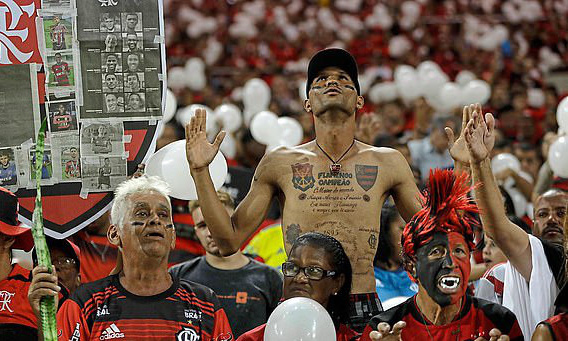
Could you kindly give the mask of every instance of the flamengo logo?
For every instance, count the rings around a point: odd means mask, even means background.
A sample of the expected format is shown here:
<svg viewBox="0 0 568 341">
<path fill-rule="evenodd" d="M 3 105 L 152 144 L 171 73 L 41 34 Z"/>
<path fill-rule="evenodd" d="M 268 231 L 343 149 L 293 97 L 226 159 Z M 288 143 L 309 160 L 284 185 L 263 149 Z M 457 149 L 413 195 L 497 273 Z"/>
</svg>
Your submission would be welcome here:
<svg viewBox="0 0 568 341">
<path fill-rule="evenodd" d="M 176 334 L 176 337 L 177 341 L 198 341 L 201 339 L 200 337 L 195 330 L 188 328 L 184 328 Z"/>
<path fill-rule="evenodd" d="M 124 338 L 125 336 L 124 335 L 114 323 L 113 323 L 103 331 L 99 339 L 102 340 L 106 340 L 120 338 Z"/>
<path fill-rule="evenodd" d="M 28 20 L 35 13 L 35 6 L 34 2 L 28 5 L 22 6 L 18 5 L 12 0 L 0 0 L 0 3 L 4 4 L 8 7 L 0 6 L 0 64 L 12 64 L 8 55 L 8 49 L 20 63 L 24 63 L 32 57 L 33 51 L 28 52 L 22 51 L 17 47 L 11 39 L 13 37 L 17 37 L 23 43 L 28 39 L 28 28 L 15 29 L 21 21 L 26 15 Z M 10 13 L 10 22 L 8 22 L 8 13 Z"/>
<path fill-rule="evenodd" d="M 100 4 L 101 2 L 101 7 L 113 6 L 117 6 L 118 4 L 118 0 L 99 0 Z"/>
<path fill-rule="evenodd" d="M 15 294 L 5 291 L 0 291 L 0 311 L 6 311 L 13 312 L 9 305 L 10 304 L 12 299 Z"/>
</svg>

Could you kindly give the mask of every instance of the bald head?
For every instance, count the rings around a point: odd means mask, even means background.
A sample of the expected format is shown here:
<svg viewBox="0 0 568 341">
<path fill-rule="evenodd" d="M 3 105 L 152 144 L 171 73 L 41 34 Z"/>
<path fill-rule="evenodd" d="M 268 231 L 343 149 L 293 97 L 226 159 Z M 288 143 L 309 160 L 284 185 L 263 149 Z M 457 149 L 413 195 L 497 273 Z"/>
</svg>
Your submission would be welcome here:
<svg viewBox="0 0 568 341">
<path fill-rule="evenodd" d="M 564 241 L 564 230 L 563 226 L 566 216 L 566 211 L 568 203 L 568 192 L 557 189 L 552 189 L 547 191 L 537 198 L 535 202 L 534 213 L 534 220 L 533 233 L 534 235 L 550 242 L 562 245 Z"/>
</svg>

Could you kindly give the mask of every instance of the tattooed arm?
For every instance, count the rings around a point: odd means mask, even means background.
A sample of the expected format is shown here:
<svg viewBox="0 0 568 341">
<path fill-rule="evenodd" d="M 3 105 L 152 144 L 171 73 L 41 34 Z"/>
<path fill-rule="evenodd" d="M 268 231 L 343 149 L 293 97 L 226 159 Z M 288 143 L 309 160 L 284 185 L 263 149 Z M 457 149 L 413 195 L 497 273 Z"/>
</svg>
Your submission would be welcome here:
<svg viewBox="0 0 568 341">
<path fill-rule="evenodd" d="M 412 218 L 415 213 L 419 211 L 421 207 L 418 199 L 419 197 L 419 192 L 414 180 L 413 174 L 403 155 L 397 151 L 392 151 L 389 156 L 389 163 L 395 182 L 391 188 L 390 191 L 395 201 L 398 210 L 403 219 L 408 222 Z"/>
</svg>

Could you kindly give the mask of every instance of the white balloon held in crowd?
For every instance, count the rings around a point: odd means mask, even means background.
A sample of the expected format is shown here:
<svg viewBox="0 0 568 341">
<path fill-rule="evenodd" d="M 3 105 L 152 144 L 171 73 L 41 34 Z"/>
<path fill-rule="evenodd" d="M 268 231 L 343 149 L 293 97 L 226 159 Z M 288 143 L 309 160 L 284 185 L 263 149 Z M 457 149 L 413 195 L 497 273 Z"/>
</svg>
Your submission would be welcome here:
<svg viewBox="0 0 568 341">
<path fill-rule="evenodd" d="M 563 131 L 568 131 L 568 97 L 565 97 L 559 104 L 557 108 L 556 117 L 558 125 Z"/>
<path fill-rule="evenodd" d="M 550 166 L 554 174 L 562 178 L 568 178 L 568 137 L 562 136 L 551 145 L 549 150 L 548 159 Z"/>
<path fill-rule="evenodd" d="M 294 297 L 286 300 L 276 307 L 267 321 L 264 338 L 265 341 L 288 341 L 292 340 L 301 341 L 323 341 L 336 340 L 336 336 L 335 327 L 330 316 L 324 307 L 314 300 L 302 297 Z"/>
</svg>

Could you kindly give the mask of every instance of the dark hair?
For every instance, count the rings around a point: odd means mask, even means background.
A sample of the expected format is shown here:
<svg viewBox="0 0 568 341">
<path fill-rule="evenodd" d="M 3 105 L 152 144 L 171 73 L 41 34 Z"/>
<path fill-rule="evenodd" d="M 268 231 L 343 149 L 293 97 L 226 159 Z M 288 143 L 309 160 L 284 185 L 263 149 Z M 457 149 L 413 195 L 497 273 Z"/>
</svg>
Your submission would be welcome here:
<svg viewBox="0 0 568 341">
<path fill-rule="evenodd" d="M 507 191 L 501 186 L 499 186 L 500 193 L 504 202 L 504 205 L 505 211 L 507 215 L 515 215 L 515 209 L 514 204 L 511 197 Z"/>
<path fill-rule="evenodd" d="M 58 52 L 56 54 L 55 52 L 55 57 L 60 56 L 61 58 L 62 54 Z"/>
<path fill-rule="evenodd" d="M 292 254 L 297 247 L 307 245 L 318 247 L 322 249 L 328 254 L 332 264 L 333 270 L 337 272 L 334 277 L 344 274 L 345 279 L 344 283 L 336 295 L 330 296 L 327 309 L 337 329 L 340 323 L 347 323 L 349 314 L 348 309 L 350 302 L 350 295 L 352 279 L 352 269 L 350 261 L 343 248 L 340 242 L 331 236 L 316 232 L 309 232 L 299 236 L 294 242 L 292 246 L 289 254 Z"/>
<path fill-rule="evenodd" d="M 399 215 L 395 205 L 389 203 L 385 203 L 382 208 L 381 212 L 379 241 L 378 244 L 377 251 L 375 255 L 374 262 L 388 263 L 389 259 L 393 256 L 392 254 L 395 248 L 390 237 L 391 226 L 397 217 Z"/>
</svg>

